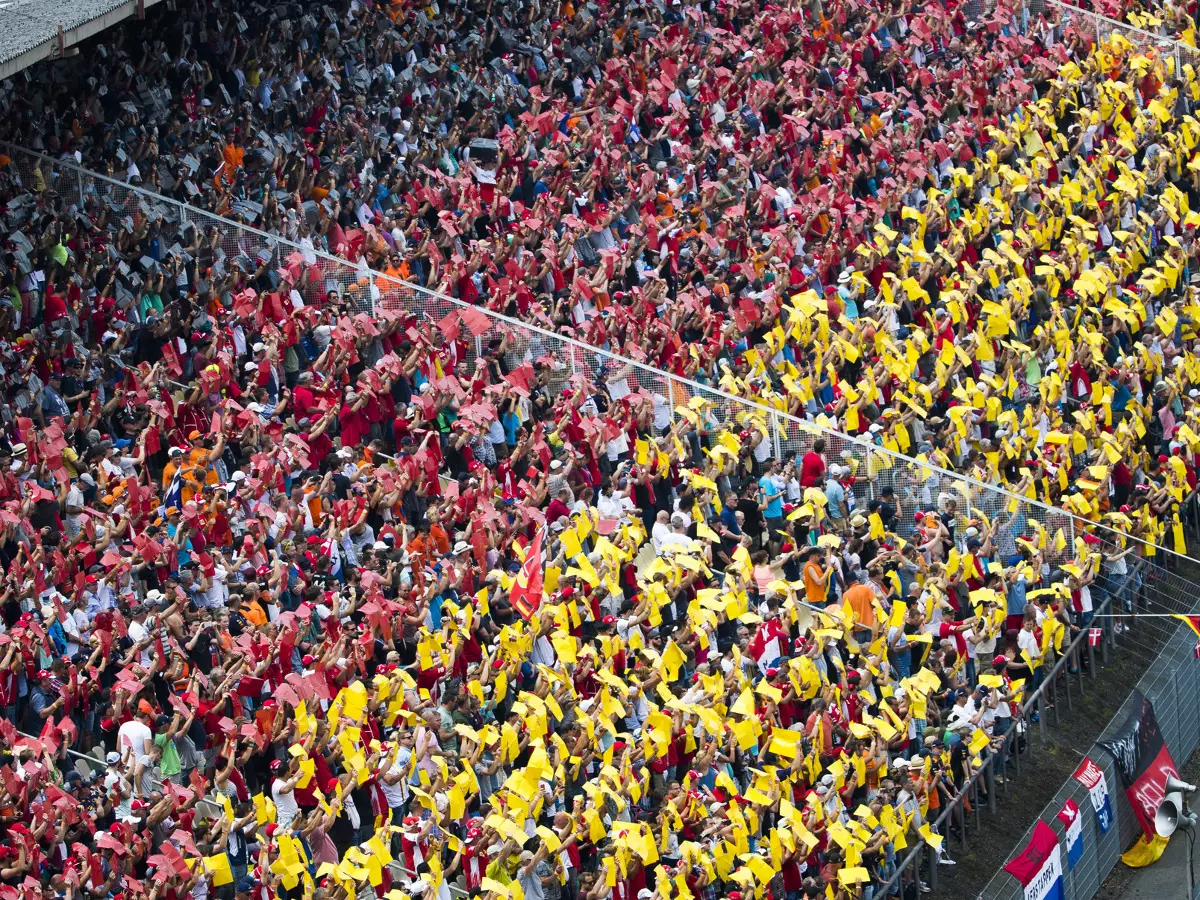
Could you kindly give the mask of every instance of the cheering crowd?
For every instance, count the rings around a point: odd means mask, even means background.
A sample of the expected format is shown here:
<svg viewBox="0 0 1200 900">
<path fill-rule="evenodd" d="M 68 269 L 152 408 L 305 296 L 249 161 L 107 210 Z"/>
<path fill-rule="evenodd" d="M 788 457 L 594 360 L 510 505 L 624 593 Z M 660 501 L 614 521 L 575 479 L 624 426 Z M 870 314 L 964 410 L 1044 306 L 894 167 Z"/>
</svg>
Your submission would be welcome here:
<svg viewBox="0 0 1200 900">
<path fill-rule="evenodd" d="M 1195 293 L 1200 165 L 1196 73 L 1116 37 L 1099 47 L 1051 6 L 891 2 L 410 4 L 353 0 L 326 5 L 176 4 L 3 86 L 0 137 L 287 239 L 273 248 L 102 180 L 69 183 L 62 169 L 12 149 L 4 159 L 0 368 L 7 397 L 0 448 L 0 696 L 0 898 L 449 900 L 452 888 L 493 900 L 911 899 L 925 888 L 922 870 L 891 878 L 914 844 L 928 844 L 927 865 L 954 865 L 931 825 L 988 756 L 1018 752 L 1022 704 L 1105 597 L 1127 610 L 1139 588 L 1138 560 L 1186 551 L 1200 429 Z M 664 393 L 640 388 L 636 367 L 566 357 L 555 333 L 679 376 Z M 727 420 L 696 383 L 753 401 Z M 881 448 L 842 452 L 803 419 Z M 465 302 L 432 317 L 413 283 Z M 1047 528 L 1042 502 L 1071 513 L 1072 528 Z M 984 501 L 986 484 L 1007 488 L 997 513 Z M 541 329 L 516 330 L 484 309 Z M 69 750 L 97 760 L 86 775 Z"/>
</svg>

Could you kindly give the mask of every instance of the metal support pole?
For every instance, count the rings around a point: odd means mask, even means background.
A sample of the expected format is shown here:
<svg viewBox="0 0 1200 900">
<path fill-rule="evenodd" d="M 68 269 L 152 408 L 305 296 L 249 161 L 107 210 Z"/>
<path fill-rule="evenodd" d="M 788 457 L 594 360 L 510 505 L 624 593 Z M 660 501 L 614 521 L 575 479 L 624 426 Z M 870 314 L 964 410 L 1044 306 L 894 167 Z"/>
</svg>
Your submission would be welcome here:
<svg viewBox="0 0 1200 900">
<path fill-rule="evenodd" d="M 1045 710 L 1045 692 L 1043 691 L 1039 696 L 1038 700 L 1039 724 L 1040 738 L 1044 746 L 1047 739 L 1047 730 Z M 1029 746 L 1032 747 L 1032 742 L 1029 742 Z M 1054 707 L 1057 709 L 1057 705 Z"/>
<path fill-rule="evenodd" d="M 994 816 L 996 812 L 996 789 L 995 766 L 995 757 L 994 753 L 989 759 L 986 765 L 985 772 L 985 781 L 987 785 L 988 801 L 989 812 Z M 1007 745 L 1006 740 L 1001 750 L 1002 755 Z M 1003 760 L 1003 754 L 1000 759 Z"/>
<path fill-rule="evenodd" d="M 1095 648 L 1089 638 L 1088 645 L 1088 651 L 1089 671 L 1091 679 L 1095 682 L 1096 676 L 1096 667 Z"/>
</svg>

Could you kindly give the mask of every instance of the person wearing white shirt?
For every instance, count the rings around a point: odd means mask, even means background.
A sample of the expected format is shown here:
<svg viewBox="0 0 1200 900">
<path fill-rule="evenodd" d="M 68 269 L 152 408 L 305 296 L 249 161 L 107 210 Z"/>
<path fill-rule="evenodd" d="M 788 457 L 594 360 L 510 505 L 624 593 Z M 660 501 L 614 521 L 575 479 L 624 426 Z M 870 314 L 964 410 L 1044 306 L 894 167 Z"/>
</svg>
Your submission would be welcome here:
<svg viewBox="0 0 1200 900">
<path fill-rule="evenodd" d="M 269 765 L 273 775 L 271 790 L 272 799 L 276 806 L 277 814 L 276 822 L 281 829 L 287 829 L 299 811 L 298 803 L 295 798 L 294 788 L 301 775 L 293 761 L 275 760 Z"/>
<path fill-rule="evenodd" d="M 140 709 L 138 715 L 134 718 L 119 727 L 117 737 L 117 744 L 123 763 L 130 763 L 146 753 L 153 742 L 153 734 L 147 723 L 152 715 Z"/>
<path fill-rule="evenodd" d="M 1035 665 L 1042 660 L 1042 651 L 1034 633 L 1034 628 L 1037 624 L 1036 615 L 1032 612 L 1026 611 L 1023 626 L 1018 635 L 1018 647 Z M 1040 684 L 1044 668 L 1040 666 L 1033 671 L 1033 681 L 1030 687 L 1031 691 L 1036 689 Z"/>
<path fill-rule="evenodd" d="M 685 549 L 691 545 L 691 539 L 687 536 L 685 519 L 681 514 L 677 513 L 671 517 L 671 532 L 664 536 L 661 543 L 661 552 L 670 552 L 677 547 Z"/>
<path fill-rule="evenodd" d="M 625 489 L 621 487 L 610 486 L 607 495 L 603 488 L 599 496 L 597 506 L 600 515 L 605 518 L 613 518 L 627 520 L 627 514 L 636 508 L 631 499 L 625 495 Z"/>
<path fill-rule="evenodd" d="M 656 516 L 656 520 L 651 532 L 651 536 L 656 554 L 661 554 L 663 549 L 663 543 L 666 538 L 671 535 L 671 530 L 668 513 L 664 510 L 660 510 Z"/>
</svg>

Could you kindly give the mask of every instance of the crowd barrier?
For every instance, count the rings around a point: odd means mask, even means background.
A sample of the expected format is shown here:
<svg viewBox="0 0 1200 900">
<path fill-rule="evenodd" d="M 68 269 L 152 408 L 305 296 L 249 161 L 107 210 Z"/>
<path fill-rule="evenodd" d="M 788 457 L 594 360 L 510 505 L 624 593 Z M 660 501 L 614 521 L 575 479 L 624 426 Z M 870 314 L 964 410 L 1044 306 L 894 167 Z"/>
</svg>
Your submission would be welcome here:
<svg viewBox="0 0 1200 900">
<path fill-rule="evenodd" d="M 1090 900 L 1119 861 L 1122 852 L 1130 847 L 1143 832 L 1125 795 L 1122 784 L 1111 755 L 1098 744 L 1118 731 L 1132 708 L 1132 698 L 1127 698 L 1095 743 L 1079 755 L 1079 762 L 1087 755 L 1105 774 L 1114 821 L 1106 833 L 1100 833 L 1086 787 L 1070 776 L 1040 814 L 1039 819 L 1054 829 L 1065 849 L 1064 827 L 1055 815 L 1070 798 L 1082 811 L 1083 839 L 1082 855 L 1073 868 L 1064 872 L 1064 900 Z M 1195 698 L 1200 694 L 1200 660 L 1195 656 L 1196 634 L 1173 619 L 1157 620 L 1166 624 L 1151 626 L 1152 619 L 1140 619 L 1131 635 L 1152 641 L 1147 647 L 1160 646 L 1136 687 L 1152 702 L 1162 734 L 1177 766 L 1182 767 L 1200 744 L 1200 716 Z M 980 894 L 980 900 L 1019 900 L 1024 897 L 1024 887 L 1001 867 Z M 1194 611 L 1194 602 L 1172 606 L 1154 602 L 1149 605 L 1156 610 Z M 1032 833 L 1032 826 L 1011 849 L 1005 860 L 1009 860 L 1027 844 Z M 1172 840 L 1188 840 L 1187 834 L 1180 832 Z"/>
<path fill-rule="evenodd" d="M 1065 713 L 1071 716 L 1076 702 L 1092 691 L 1110 690 L 1102 672 L 1120 658 L 1149 667 L 1137 686 L 1153 703 L 1177 764 L 1182 765 L 1200 741 L 1200 720 L 1194 699 L 1200 686 L 1200 661 L 1194 657 L 1195 635 L 1189 628 L 1163 614 L 1195 612 L 1194 585 L 1188 577 L 1141 560 L 1121 583 L 1100 581 L 1093 592 L 1100 596 L 1090 625 L 1103 629 L 1098 644 L 1089 641 L 1089 627 L 1082 628 L 1065 648 L 1038 689 L 1023 700 L 1021 724 L 1007 733 L 1004 745 L 984 759 L 957 795 L 946 801 L 932 828 L 946 839 L 945 851 L 954 855 L 974 849 L 996 858 L 1010 848 L 989 846 L 988 825 L 1009 796 L 1022 790 L 1022 772 L 1028 774 L 1055 742 L 1055 752 L 1071 752 L 1054 735 Z M 1084 855 L 1069 875 L 1065 900 L 1088 900 L 1120 857 L 1140 831 L 1107 753 L 1095 745 L 1087 754 L 1106 771 L 1109 789 L 1121 825 L 1097 841 L 1087 790 L 1071 778 L 1039 816 L 1061 834 L 1063 830 L 1055 815 L 1070 796 L 1085 813 Z M 911 880 L 925 881 L 933 896 L 962 896 L 953 878 L 941 882 L 936 856 L 923 842 L 909 850 L 874 897 L 879 898 Z M 1024 887 L 1001 869 L 981 895 L 981 900 L 1018 900 Z M 1128 696 L 1098 741 L 1123 722 L 1131 703 Z M 1011 850 L 1014 855 L 1028 842 L 1032 827 Z M 1015 752 L 1020 741 L 1025 752 Z"/>
<path fill-rule="evenodd" d="M 1058 10 L 1064 22 L 1076 26 L 1082 34 L 1095 39 L 1098 44 L 1116 34 L 1138 47 L 1144 54 L 1153 51 L 1161 58 L 1174 60 L 1174 72 L 1180 72 L 1185 64 L 1200 68 L 1200 50 L 1168 36 L 1151 32 L 1060 0 L 1043 0 L 1046 7 Z"/>
</svg>

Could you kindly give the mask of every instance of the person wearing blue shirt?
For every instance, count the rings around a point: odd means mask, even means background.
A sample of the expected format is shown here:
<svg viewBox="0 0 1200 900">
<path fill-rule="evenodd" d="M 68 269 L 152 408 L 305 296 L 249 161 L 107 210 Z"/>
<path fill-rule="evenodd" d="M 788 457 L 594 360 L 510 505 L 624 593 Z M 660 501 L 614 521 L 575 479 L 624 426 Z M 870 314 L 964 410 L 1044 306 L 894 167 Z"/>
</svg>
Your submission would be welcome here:
<svg viewBox="0 0 1200 900">
<path fill-rule="evenodd" d="M 856 320 L 860 315 L 857 303 L 857 289 L 851 284 L 851 274 L 849 270 L 845 270 L 839 274 L 837 291 L 844 308 L 844 314 L 848 320 Z"/>
<path fill-rule="evenodd" d="M 759 480 L 759 504 L 764 516 L 768 543 L 774 547 L 780 544 L 779 532 L 783 527 L 783 505 L 782 500 L 784 489 L 775 476 L 778 469 L 778 461 L 772 458 L 764 462 L 764 473 Z"/>
<path fill-rule="evenodd" d="M 720 521 L 731 534 L 737 537 L 741 537 L 742 533 L 740 526 L 737 520 L 737 510 L 738 498 L 736 493 L 731 491 L 725 496 L 725 502 L 720 515 Z"/>
<path fill-rule="evenodd" d="M 1127 386 L 1124 379 L 1118 375 L 1114 375 L 1115 369 L 1110 374 L 1109 384 L 1114 388 L 1114 393 L 1111 404 L 1112 411 L 1122 418 L 1133 395 Z"/>
<path fill-rule="evenodd" d="M 1007 607 L 1006 612 L 1007 618 L 1006 629 L 1012 629 L 1012 623 L 1018 619 L 1023 620 L 1024 612 L 1027 601 L 1027 582 L 1024 574 L 1019 574 L 1017 569 L 1012 569 L 1009 573 L 1010 582 L 1007 591 Z"/>
</svg>

